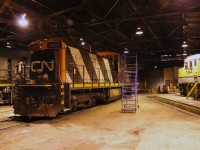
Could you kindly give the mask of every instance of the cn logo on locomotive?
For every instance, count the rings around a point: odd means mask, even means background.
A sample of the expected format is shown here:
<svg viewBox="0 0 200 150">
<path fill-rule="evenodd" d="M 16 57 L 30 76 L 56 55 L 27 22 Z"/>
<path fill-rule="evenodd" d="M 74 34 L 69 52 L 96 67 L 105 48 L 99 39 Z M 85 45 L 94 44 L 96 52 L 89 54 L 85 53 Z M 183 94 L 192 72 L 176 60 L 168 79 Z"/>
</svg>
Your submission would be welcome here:
<svg viewBox="0 0 200 150">
<path fill-rule="evenodd" d="M 44 65 L 49 71 L 53 71 L 54 69 L 54 60 L 50 61 L 52 62 L 40 61 L 32 61 L 31 64 L 31 71 L 34 72 L 43 72 L 44 68 Z M 38 67 L 35 67 L 36 66 Z"/>
</svg>

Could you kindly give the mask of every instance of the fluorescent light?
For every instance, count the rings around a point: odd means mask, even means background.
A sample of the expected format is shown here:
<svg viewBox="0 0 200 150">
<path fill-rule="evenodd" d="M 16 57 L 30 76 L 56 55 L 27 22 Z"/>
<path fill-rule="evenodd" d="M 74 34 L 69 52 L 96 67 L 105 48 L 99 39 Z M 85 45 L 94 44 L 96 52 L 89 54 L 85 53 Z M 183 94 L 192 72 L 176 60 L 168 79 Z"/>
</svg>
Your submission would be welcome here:
<svg viewBox="0 0 200 150">
<path fill-rule="evenodd" d="M 130 52 L 127 50 L 124 51 L 125 55 L 126 54 Z"/>
<path fill-rule="evenodd" d="M 188 44 L 184 41 L 182 45 L 183 48 L 188 47 Z"/>
<path fill-rule="evenodd" d="M 181 54 L 176 54 L 177 57 L 181 57 L 183 55 Z"/>
<path fill-rule="evenodd" d="M 185 50 L 182 55 L 185 56 L 187 56 L 187 54 Z"/>
<path fill-rule="evenodd" d="M 125 48 L 124 53 L 125 54 L 129 53 L 128 48 Z"/>
<path fill-rule="evenodd" d="M 142 35 L 143 33 L 143 32 L 140 27 L 138 27 L 136 33 L 138 35 Z"/>
<path fill-rule="evenodd" d="M 84 43 L 82 40 L 81 45 L 85 45 L 85 41 Z"/>
</svg>

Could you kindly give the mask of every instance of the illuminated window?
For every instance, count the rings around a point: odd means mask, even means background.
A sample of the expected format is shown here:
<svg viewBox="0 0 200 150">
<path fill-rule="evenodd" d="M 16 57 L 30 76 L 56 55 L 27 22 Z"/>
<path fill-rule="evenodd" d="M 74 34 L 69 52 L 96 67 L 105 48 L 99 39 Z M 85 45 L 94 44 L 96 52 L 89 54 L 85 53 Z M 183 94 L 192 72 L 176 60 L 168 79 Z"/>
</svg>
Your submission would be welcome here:
<svg viewBox="0 0 200 150">
<path fill-rule="evenodd" d="M 192 61 L 189 61 L 189 67 L 192 68 Z"/>
<path fill-rule="evenodd" d="M 185 62 L 185 68 L 188 69 L 188 62 Z"/>
<path fill-rule="evenodd" d="M 198 60 L 194 60 L 194 66 L 197 66 L 197 62 L 196 61 Z"/>
</svg>

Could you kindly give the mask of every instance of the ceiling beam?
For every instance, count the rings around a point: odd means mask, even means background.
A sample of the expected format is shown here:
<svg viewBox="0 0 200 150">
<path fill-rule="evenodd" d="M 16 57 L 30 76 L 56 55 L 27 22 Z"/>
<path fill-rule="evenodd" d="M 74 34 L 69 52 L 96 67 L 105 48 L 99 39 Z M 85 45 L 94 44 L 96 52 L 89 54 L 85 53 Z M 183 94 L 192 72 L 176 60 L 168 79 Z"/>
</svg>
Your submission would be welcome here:
<svg viewBox="0 0 200 150">
<path fill-rule="evenodd" d="M 103 18 L 103 20 L 108 16 L 115 7 L 119 2 L 121 0 L 116 0 L 116 1 L 106 14 Z"/>
<path fill-rule="evenodd" d="M 151 34 L 154 38 L 154 40 L 155 38 L 157 42 L 160 47 L 163 48 L 163 47 L 160 41 L 158 40 L 156 35 L 152 29 L 147 23 L 146 25 L 146 22 L 144 18 L 141 18 L 141 19 L 143 23 Z M 129 5 L 132 7 L 133 11 L 136 11 L 136 14 L 141 15 L 139 14 L 138 13 L 136 7 L 137 7 L 135 3 L 131 0 L 128 0 Z"/>
<path fill-rule="evenodd" d="M 16 3 L 12 1 L 9 2 L 9 7 L 11 7 L 11 8 L 20 12 L 23 12 L 30 16 L 34 17 L 38 17 L 36 18 L 41 17 L 42 17 L 40 14 L 27 8 Z"/>
<path fill-rule="evenodd" d="M 183 26 L 181 25 L 182 26 L 178 26 L 167 35 L 167 37 L 169 37 L 173 34 L 180 28 Z"/>
<path fill-rule="evenodd" d="M 105 40 L 109 37 L 108 36 L 112 34 L 112 30 L 111 32 L 109 32 L 100 40 L 99 44 L 100 44 Z"/>
<path fill-rule="evenodd" d="M 157 37 L 157 39 L 162 40 L 182 40 L 187 39 L 196 40 L 200 40 L 200 37 L 194 36 L 188 36 L 184 37 Z M 146 39 L 130 41 L 118 43 L 122 45 L 127 44 L 132 44 L 136 43 L 140 42 L 138 43 L 147 42 L 151 42 L 157 40 L 154 38 L 146 38 Z"/>
<path fill-rule="evenodd" d="M 45 18 L 49 18 L 47 19 L 58 16 L 64 14 L 62 13 L 73 12 L 79 10 L 83 7 L 83 4 L 81 4 L 79 5 L 74 7 L 63 9 L 65 10 L 58 11 L 49 15 L 45 16 Z"/>
<path fill-rule="evenodd" d="M 1 0 L 0 1 L 1 4 L 2 2 L 2 5 L 0 9 L 0 12 L 3 12 L 4 10 L 8 5 L 10 1 L 11 0 L 3 0 L 5 1 Z"/>
<path fill-rule="evenodd" d="M 173 12 L 171 13 L 167 13 L 157 14 L 151 15 L 147 16 L 149 15 L 144 16 L 140 15 L 142 16 L 132 17 L 125 18 L 113 19 L 108 20 L 97 22 L 92 23 L 88 23 L 78 24 L 80 25 L 84 25 L 93 26 L 105 24 L 110 23 L 125 21 L 137 20 L 141 20 L 142 18 L 145 19 L 149 19 L 161 17 L 174 16 L 178 16 L 180 15 L 181 17 L 182 13 L 183 12 Z M 185 14 L 193 14 L 198 12 L 189 12 L 187 13 L 187 11 Z"/>
</svg>

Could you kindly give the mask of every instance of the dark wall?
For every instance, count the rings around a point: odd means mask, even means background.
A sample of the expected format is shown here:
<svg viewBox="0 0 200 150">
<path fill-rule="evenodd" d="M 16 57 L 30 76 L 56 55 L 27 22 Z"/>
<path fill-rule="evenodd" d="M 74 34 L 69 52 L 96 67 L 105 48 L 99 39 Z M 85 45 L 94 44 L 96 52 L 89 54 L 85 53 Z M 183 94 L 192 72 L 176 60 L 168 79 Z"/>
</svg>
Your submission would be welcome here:
<svg viewBox="0 0 200 150">
<path fill-rule="evenodd" d="M 8 49 L 2 48 L 4 49 L 0 49 L 0 57 L 2 57 L 10 59 L 17 58 L 28 57 L 29 56 L 29 52 L 25 51 L 22 51 L 14 49 Z"/>
<path fill-rule="evenodd" d="M 157 88 L 161 87 L 160 88 L 162 87 L 164 83 L 162 82 L 164 81 L 163 76 L 163 69 L 159 68 L 161 69 L 158 68 L 154 69 L 155 68 L 148 70 L 147 79 L 147 88 Z"/>
</svg>

